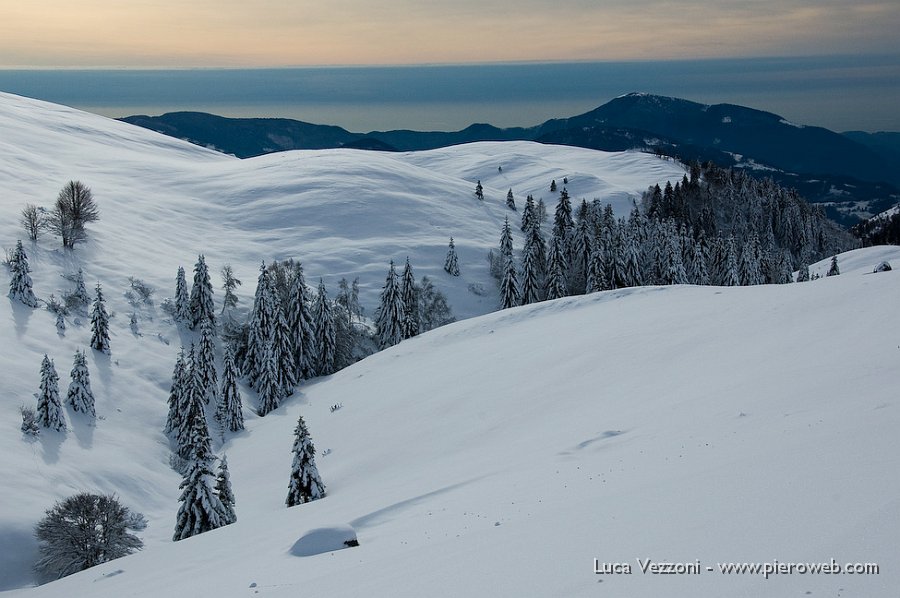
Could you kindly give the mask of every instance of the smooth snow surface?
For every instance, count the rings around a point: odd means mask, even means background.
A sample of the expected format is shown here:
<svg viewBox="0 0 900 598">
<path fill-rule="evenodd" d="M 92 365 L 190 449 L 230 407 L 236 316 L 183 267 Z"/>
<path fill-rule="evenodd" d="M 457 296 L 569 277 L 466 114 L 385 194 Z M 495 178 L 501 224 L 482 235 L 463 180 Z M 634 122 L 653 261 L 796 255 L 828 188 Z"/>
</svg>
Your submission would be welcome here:
<svg viewBox="0 0 900 598">
<path fill-rule="evenodd" d="M 573 197 L 608 197 L 682 175 L 672 164 L 639 154 L 609 154 L 530 144 L 477 144 L 423 153 L 395 155 L 352 151 L 296 152 L 238 161 L 119 123 L 16 97 L 0 94 L 0 237 L 8 248 L 21 236 L 17 214 L 26 201 L 49 206 L 62 183 L 77 177 L 92 187 L 102 212 L 87 243 L 66 254 L 49 235 L 27 249 L 39 298 L 72 286 L 59 275 L 83 267 L 88 285 L 102 281 L 112 317 L 111 357 L 87 351 L 99 421 L 91 427 L 67 409 L 68 434 L 46 433 L 29 443 L 19 431 L 18 405 L 33 404 L 42 354 L 51 354 L 65 389 L 74 352 L 90 338 L 85 317 L 57 337 L 53 314 L 0 300 L 0 337 L 5 341 L 0 439 L 0 588 L 20 597 L 284 596 L 693 596 L 895 596 L 900 583 L 896 560 L 900 523 L 900 407 L 897 390 L 900 371 L 899 272 L 870 274 L 880 260 L 900 263 L 900 247 L 866 248 L 838 256 L 842 275 L 799 284 L 742 288 L 676 286 L 626 289 L 511 309 L 455 323 L 407 341 L 327 378 L 307 382 L 284 405 L 262 419 L 245 410 L 248 429 L 225 442 L 239 522 L 178 543 L 171 542 L 180 478 L 169 466 L 169 446 L 162 434 L 170 377 L 179 344 L 194 338 L 178 331 L 157 306 L 140 310 L 140 337 L 128 329 L 127 276 L 141 277 L 157 288 L 156 301 L 172 294 L 177 265 L 190 269 L 201 250 L 214 273 L 227 261 L 243 281 L 241 305 L 251 302 L 257 262 L 274 256 L 303 258 L 308 280 L 360 276 L 370 314 L 389 260 L 410 256 L 418 275 L 429 274 L 449 293 L 456 315 L 473 316 L 493 309 L 497 294 L 483 258 L 499 237 L 506 189 L 514 183 L 517 200 L 567 175 Z M 36 548 L 30 529 L 52 502 L 81 490 L 112 492 L 149 519 L 143 551 L 43 586 L 27 589 Z M 804 575 L 642 574 L 636 558 L 715 565 L 719 562 L 867 562 L 881 565 L 880 575 Z M 285 509 L 294 425 L 302 412 L 312 436 L 327 498 Z M 456 281 L 441 271 L 448 236 L 456 237 L 463 277 Z M 632 575 L 594 574 L 594 561 L 631 564 Z M 485 204 L 473 199 L 476 178 L 485 185 Z M 351 532 L 360 546 L 337 550 Z M 483 284 L 484 297 L 468 292 L 469 284 Z M 254 394 L 243 386 L 244 405 L 253 405 Z M 811 272 L 827 271 L 827 260 L 811 266 Z"/>
</svg>

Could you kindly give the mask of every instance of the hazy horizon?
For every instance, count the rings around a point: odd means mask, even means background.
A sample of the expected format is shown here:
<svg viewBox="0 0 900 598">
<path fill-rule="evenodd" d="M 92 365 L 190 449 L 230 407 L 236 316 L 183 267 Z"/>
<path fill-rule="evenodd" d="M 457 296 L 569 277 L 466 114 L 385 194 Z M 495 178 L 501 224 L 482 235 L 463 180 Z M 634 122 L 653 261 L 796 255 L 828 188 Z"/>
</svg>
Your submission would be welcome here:
<svg viewBox="0 0 900 598">
<path fill-rule="evenodd" d="M 862 64 L 856 56 L 597 62 L 552 62 L 457 65 L 227 69 L 20 69 L 0 71 L 0 90 L 54 102 L 113 117 L 181 111 L 201 111 L 232 117 L 290 118 L 318 124 L 336 125 L 355 132 L 405 128 L 419 130 L 457 130 L 474 123 L 489 123 L 499 127 L 532 126 L 550 119 L 581 114 L 627 92 L 644 92 L 673 96 L 703 103 L 733 103 L 775 113 L 793 122 L 835 130 L 900 131 L 900 55 L 869 56 Z"/>
</svg>

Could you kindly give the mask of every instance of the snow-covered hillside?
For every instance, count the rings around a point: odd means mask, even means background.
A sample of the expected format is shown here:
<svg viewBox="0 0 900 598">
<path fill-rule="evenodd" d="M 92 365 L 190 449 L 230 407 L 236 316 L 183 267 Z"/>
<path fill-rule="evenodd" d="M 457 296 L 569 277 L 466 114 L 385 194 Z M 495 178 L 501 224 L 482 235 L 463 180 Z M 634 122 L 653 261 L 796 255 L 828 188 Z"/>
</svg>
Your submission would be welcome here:
<svg viewBox="0 0 900 598">
<path fill-rule="evenodd" d="M 18 405 L 34 401 L 41 355 L 54 357 L 64 389 L 74 351 L 87 345 L 88 327 L 74 323 L 58 338 L 51 313 L 0 301 L 0 337 L 5 344 L 0 415 L 0 587 L 14 596 L 460 596 L 853 596 L 894 596 L 900 580 L 895 564 L 900 504 L 897 379 L 900 372 L 899 273 L 868 274 L 884 258 L 900 266 L 900 248 L 871 248 L 839 256 L 842 275 L 795 285 L 739 288 L 652 287 L 606 292 L 493 313 L 446 326 L 377 354 L 330 377 L 306 383 L 286 404 L 262 419 L 247 411 L 247 429 L 226 442 L 239 522 L 181 542 L 171 543 L 180 478 L 169 466 L 169 447 L 162 433 L 171 368 L 182 336 L 157 308 L 144 310 L 139 337 L 128 328 L 127 276 L 141 277 L 157 288 L 157 300 L 170 294 L 178 264 L 189 268 L 201 250 L 214 270 L 229 261 L 243 280 L 242 302 L 250 302 L 258 260 L 294 256 L 303 259 L 309 279 L 359 276 L 371 311 L 389 259 L 406 258 L 447 291 L 457 315 L 474 316 L 493 309 L 497 299 L 483 256 L 496 243 L 507 189 L 549 198 L 548 179 L 569 176 L 572 196 L 621 200 L 655 182 L 682 176 L 672 164 L 639 154 L 611 154 L 522 143 L 463 146 L 425 153 L 396 155 L 351 151 L 295 152 L 239 161 L 115 122 L 12 96 L 0 95 L 0 243 L 10 247 L 21 234 L 16 217 L 24 202 L 49 204 L 70 177 L 91 184 L 102 212 L 88 243 L 67 255 L 49 237 L 27 248 L 39 297 L 70 287 L 59 275 L 79 267 L 104 285 L 113 312 L 112 357 L 87 353 L 100 420 L 90 428 L 69 414 L 70 431 L 27 442 L 19 431 Z M 80 490 L 111 492 L 148 517 L 144 551 L 44 586 L 26 589 L 36 552 L 31 527 L 54 501 Z M 319 451 L 318 466 L 330 493 L 321 501 L 285 509 L 292 431 L 302 412 Z M 718 562 L 828 562 L 878 562 L 880 575 L 725 575 L 704 570 Z M 636 559 L 703 563 L 698 575 L 642 575 Z M 457 238 L 463 280 L 454 280 L 441 271 L 448 236 Z M 632 575 L 596 575 L 593 559 L 631 564 Z M 349 526 L 356 532 L 360 547 L 312 555 L 340 543 Z M 472 197 L 476 178 L 485 185 L 485 204 Z"/>
</svg>

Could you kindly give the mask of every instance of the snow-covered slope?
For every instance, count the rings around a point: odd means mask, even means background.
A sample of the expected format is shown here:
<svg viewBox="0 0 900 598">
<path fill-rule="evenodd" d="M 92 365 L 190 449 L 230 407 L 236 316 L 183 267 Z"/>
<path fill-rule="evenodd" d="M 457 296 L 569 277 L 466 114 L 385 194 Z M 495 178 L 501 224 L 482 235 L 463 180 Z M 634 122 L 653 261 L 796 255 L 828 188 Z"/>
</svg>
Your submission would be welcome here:
<svg viewBox="0 0 900 598">
<path fill-rule="evenodd" d="M 295 595 L 348 596 L 594 596 L 601 594 L 637 596 L 894 596 L 900 581 L 895 565 L 900 499 L 897 384 L 900 332 L 894 307 L 900 288 L 897 272 L 867 275 L 868 264 L 889 258 L 900 262 L 900 248 L 854 251 L 841 276 L 796 285 L 743 288 L 655 287 L 608 292 L 505 311 L 450 325 L 373 356 L 329 378 L 306 385 L 300 395 L 267 418 L 254 420 L 227 448 L 238 505 L 239 523 L 174 545 L 155 538 L 141 553 L 26 592 L 22 596 Z M 320 450 L 319 467 L 330 491 L 327 499 L 287 510 L 282 505 L 290 464 L 291 430 L 299 413 L 304 415 Z M 725 575 L 704 570 L 721 562 L 827 562 L 879 563 L 880 575 Z M 701 563 L 702 573 L 678 576 L 641 574 L 636 559 Z M 595 575 L 593 559 L 631 564 L 632 575 Z M 334 552 L 328 529 L 339 535 L 350 525 L 362 545 Z M 66 454 L 76 443 L 68 440 L 59 451 Z M 167 533 L 169 520 L 153 522 Z"/>
<path fill-rule="evenodd" d="M 568 175 L 574 197 L 618 198 L 682 173 L 670 164 L 637 154 L 610 154 L 528 144 L 478 144 L 418 154 L 387 155 L 353 151 L 295 152 L 239 161 L 105 119 L 0 94 L 0 244 L 10 247 L 21 235 L 16 216 L 25 201 L 50 205 L 60 186 L 72 177 L 92 185 L 102 212 L 88 243 L 67 255 L 50 238 L 28 245 L 36 291 L 42 298 L 71 286 L 59 276 L 78 267 L 103 283 L 113 312 L 112 358 L 87 353 L 100 419 L 93 428 L 69 415 L 70 431 L 28 443 L 19 432 L 18 405 L 32 402 L 43 352 L 54 357 L 64 390 L 73 353 L 87 344 L 88 328 L 71 321 L 64 337 L 58 337 L 51 314 L 0 300 L 0 338 L 5 343 L 0 414 L 0 590 L 28 586 L 36 551 L 30 529 L 55 500 L 81 490 L 112 492 L 149 519 L 143 552 L 38 588 L 13 590 L 11 596 L 392 596 L 694 596 L 895 595 L 900 579 L 894 564 L 900 528 L 897 374 L 900 370 L 900 325 L 895 319 L 900 273 L 867 274 L 883 258 L 900 264 L 898 247 L 865 249 L 839 256 L 842 275 L 796 285 L 745 288 L 655 287 L 608 292 L 509 310 L 452 324 L 379 353 L 333 376 L 304 384 L 285 405 L 261 420 L 247 411 L 247 430 L 225 443 L 237 501 L 238 523 L 185 541 L 171 543 L 180 476 L 168 467 L 169 447 L 161 433 L 171 370 L 182 336 L 157 308 L 142 310 L 141 337 L 130 333 L 124 292 L 129 274 L 155 285 L 158 299 L 170 294 L 176 266 L 190 267 L 201 250 L 214 270 L 229 261 L 243 280 L 242 302 L 248 304 L 259 259 L 298 256 L 311 279 L 360 276 L 370 312 L 389 259 L 410 256 L 418 274 L 431 274 L 448 293 L 457 315 L 472 316 L 492 310 L 497 297 L 486 271 L 485 252 L 496 243 L 508 187 L 520 198 Z M 833 557 L 839 562 L 877 562 L 880 575 L 693 575 L 642 575 L 635 559 L 699 562 L 826 562 Z M 330 494 L 322 501 L 285 509 L 293 426 L 302 412 L 319 452 L 318 465 Z M 448 236 L 457 237 L 463 276 L 456 281 L 441 271 Z M 595 575 L 594 560 L 630 563 L 632 575 Z M 333 552 L 351 527 L 361 546 Z M 478 177 L 486 187 L 484 205 L 471 196 Z M 487 289 L 483 297 L 468 291 L 470 283 Z"/>
<path fill-rule="evenodd" d="M 0 178 L 3 182 L 0 231 L 3 246 L 11 247 L 23 234 L 17 222 L 18 211 L 27 202 L 50 207 L 63 184 L 73 178 L 90 186 L 101 209 L 101 220 L 93 227 L 90 242 L 76 252 L 90 277 L 104 279 L 123 268 L 164 290 L 171 286 L 178 264 L 189 268 L 203 251 L 213 271 L 230 261 L 238 277 L 251 284 L 262 259 L 300 257 L 312 282 L 322 276 L 331 292 L 341 277 L 360 277 L 361 301 L 366 308 L 376 305 L 389 260 L 401 262 L 408 256 L 418 275 L 429 275 L 447 295 L 458 318 L 481 314 L 497 308 L 498 296 L 488 277 L 487 251 L 497 245 L 503 220 L 507 215 L 517 225 L 521 215 L 505 208 L 506 193 L 511 187 L 521 206 L 528 193 L 544 199 L 551 212 L 559 198 L 549 192 L 550 180 L 569 177 L 571 198 L 609 201 L 626 216 L 632 201 L 651 184 L 682 178 L 683 170 L 673 163 L 642 153 L 611 153 L 525 142 L 472 144 L 428 152 L 397 154 L 351 150 L 293 151 L 240 161 L 124 123 L 0 92 Z M 442 268 L 450 236 L 455 237 L 461 270 L 461 279 L 445 279 Z M 485 202 L 476 201 L 473 190 L 478 179 L 485 185 Z M 39 261 L 54 246 L 48 241 L 32 252 Z M 122 265 L 121 247 L 138 258 Z M 252 296 L 252 288 L 243 287 L 244 296 Z"/>
</svg>

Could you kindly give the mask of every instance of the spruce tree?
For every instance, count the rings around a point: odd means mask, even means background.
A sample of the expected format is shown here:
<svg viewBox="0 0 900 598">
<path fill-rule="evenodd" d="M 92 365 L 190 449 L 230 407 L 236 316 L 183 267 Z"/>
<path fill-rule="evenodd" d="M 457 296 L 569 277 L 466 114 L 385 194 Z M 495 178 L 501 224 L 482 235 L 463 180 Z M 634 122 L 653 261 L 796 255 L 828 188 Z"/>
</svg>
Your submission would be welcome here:
<svg viewBox="0 0 900 598">
<path fill-rule="evenodd" d="M 256 388 L 258 379 L 264 368 L 265 353 L 269 342 L 273 335 L 274 319 L 274 307 L 268 270 L 263 262 L 260 269 L 253 307 L 250 314 L 248 324 L 248 340 L 242 370 L 250 386 Z"/>
<path fill-rule="evenodd" d="M 419 305 L 418 290 L 408 256 L 406 262 L 401 280 L 401 295 L 404 307 L 402 329 L 403 338 L 410 338 L 419 334 L 421 326 L 419 310 Z"/>
<path fill-rule="evenodd" d="M 110 353 L 109 338 L 109 318 L 105 308 L 104 299 L 99 281 L 96 286 L 96 293 L 91 318 L 91 330 L 92 334 L 90 344 L 92 349 L 108 354 Z"/>
<path fill-rule="evenodd" d="M 540 301 L 540 294 L 541 286 L 536 255 L 537 250 L 534 242 L 529 234 L 523 250 L 523 265 L 521 295 L 521 304 L 526 305 Z"/>
<path fill-rule="evenodd" d="M 334 313 L 325 288 L 324 281 L 320 279 L 316 301 L 314 317 L 315 318 L 314 335 L 316 343 L 318 360 L 317 365 L 317 375 L 323 376 L 332 374 L 335 370 L 336 348 L 336 329 Z"/>
<path fill-rule="evenodd" d="M 585 292 L 590 259 L 592 242 L 590 230 L 590 223 L 586 215 L 587 209 L 586 202 L 582 201 L 581 208 L 585 215 L 580 218 L 572 236 L 572 268 L 570 274 L 570 289 L 574 295 Z"/>
<path fill-rule="evenodd" d="M 193 367 L 197 369 L 201 387 L 200 392 L 205 404 L 218 405 L 218 380 L 215 363 L 213 334 L 209 320 L 203 319 L 200 324 L 201 336 L 196 356 L 197 360 Z"/>
<path fill-rule="evenodd" d="M 39 386 L 38 400 L 36 412 L 36 421 L 39 425 L 53 430 L 62 431 L 66 429 L 65 421 L 59 395 L 58 382 L 58 377 L 52 360 L 45 354 L 41 366 L 41 378 Z"/>
<path fill-rule="evenodd" d="M 269 341 L 266 347 L 261 371 L 257 381 L 258 402 L 257 413 L 262 417 L 278 407 L 284 398 L 283 389 L 278 369 L 278 361 L 274 341 Z"/>
<path fill-rule="evenodd" d="M 560 198 L 555 211 L 554 220 L 553 235 L 559 238 L 564 243 L 563 250 L 568 246 L 568 239 L 571 232 L 574 228 L 574 224 L 571 204 L 567 190 L 564 187 L 560 194 Z"/>
<path fill-rule="evenodd" d="M 174 320 L 180 324 L 191 325 L 190 301 L 187 288 L 184 268 L 179 266 L 177 271 L 174 301 Z"/>
<path fill-rule="evenodd" d="M 664 260 L 664 269 L 662 273 L 663 279 L 663 284 L 671 285 L 678 284 L 686 284 L 687 278 L 682 260 L 682 253 L 680 248 L 679 241 L 672 227 L 667 227 L 663 238 Z"/>
<path fill-rule="evenodd" d="M 620 236 L 623 236 L 622 245 L 623 252 L 621 254 L 623 266 L 622 273 L 624 286 L 631 287 L 642 286 L 644 281 L 638 243 L 634 235 L 628 231 L 620 232 Z"/>
<path fill-rule="evenodd" d="M 548 300 L 557 299 L 567 295 L 565 260 L 563 254 L 562 243 L 558 236 L 553 236 L 548 261 L 548 274 L 546 282 L 546 296 Z"/>
<path fill-rule="evenodd" d="M 482 200 L 484 199 L 483 188 L 481 183 L 478 179 L 475 189 L 475 195 L 477 199 Z"/>
<path fill-rule="evenodd" d="M 189 373 L 185 359 L 184 347 L 179 352 L 174 368 L 168 401 L 168 414 L 166 424 L 164 430 L 165 434 L 177 434 L 181 427 L 184 415 L 186 402 L 185 396 L 189 389 L 190 380 Z"/>
<path fill-rule="evenodd" d="M 200 254 L 194 268 L 194 275 L 190 298 L 191 327 L 196 329 L 205 319 L 212 325 L 214 332 L 215 320 L 215 310 L 213 298 L 213 289 L 210 278 L 204 255 Z"/>
<path fill-rule="evenodd" d="M 406 311 L 400 286 L 393 262 L 391 260 L 389 271 L 381 295 L 380 305 L 376 313 L 376 338 L 381 349 L 398 344 L 403 339 L 403 318 Z"/>
<path fill-rule="evenodd" d="M 453 239 L 451 236 L 448 251 L 444 266 L 445 271 L 454 276 L 459 276 L 460 272 L 458 263 L 458 259 Z"/>
<path fill-rule="evenodd" d="M 236 432 L 244 429 L 244 420 L 242 410 L 242 399 L 237 384 L 238 373 L 231 348 L 226 346 L 223 359 L 223 368 L 220 397 L 221 400 L 217 412 L 217 419 L 223 431 Z"/>
<path fill-rule="evenodd" d="M 213 473 L 211 469 L 211 454 L 194 453 L 189 460 L 183 480 L 179 487 L 182 491 L 180 498 L 181 505 L 177 514 L 173 541 L 179 541 L 226 525 L 228 521 L 228 513 L 210 483 Z"/>
<path fill-rule="evenodd" d="M 526 238 L 525 243 L 533 253 L 536 270 L 539 279 L 543 278 L 547 271 L 547 253 L 546 246 L 540 222 L 536 220 L 525 234 Z"/>
<path fill-rule="evenodd" d="M 588 273 L 586 283 L 586 292 L 591 293 L 605 290 L 606 281 L 605 262 L 605 257 L 603 253 L 602 245 L 599 236 L 594 238 L 591 248 L 590 260 L 588 266 Z"/>
<path fill-rule="evenodd" d="M 315 375 L 316 366 L 318 355 L 314 334 L 311 310 L 312 302 L 305 281 L 302 265 L 299 261 L 295 263 L 286 317 L 289 333 L 292 337 L 294 368 L 295 376 L 298 381 Z"/>
<path fill-rule="evenodd" d="M 838 264 L 837 256 L 836 255 L 832 257 L 830 266 L 826 276 L 833 276 L 840 275 L 840 270 Z"/>
<path fill-rule="evenodd" d="M 301 414 L 295 429 L 295 438 L 292 450 L 293 454 L 292 469 L 289 484 L 288 494 L 286 500 L 286 506 L 290 507 L 309 502 L 325 497 L 325 488 L 315 464 L 315 449 L 304 420 Z"/>
<path fill-rule="evenodd" d="M 515 265 L 512 257 L 506 257 L 504 267 L 503 274 L 500 285 L 500 308 L 505 309 L 519 305 L 520 301 L 520 293 Z"/>
<path fill-rule="evenodd" d="M 696 285 L 710 285 L 710 274 L 707 265 L 708 257 L 705 236 L 701 230 L 699 237 L 692 245 L 693 257 L 691 261 L 691 270 L 688 274 L 689 282 Z"/>
<path fill-rule="evenodd" d="M 75 276 L 75 283 L 76 287 L 71 296 L 77 303 L 80 306 L 87 306 L 90 302 L 90 297 L 87 291 L 84 279 L 83 270 L 79 268 Z"/>
<path fill-rule="evenodd" d="M 32 280 L 29 274 L 31 270 L 29 266 L 27 256 L 20 240 L 18 240 L 10 262 L 11 275 L 8 294 L 11 299 L 19 301 L 29 307 L 38 307 L 38 301 L 33 292 L 32 287 Z"/>
<path fill-rule="evenodd" d="M 500 244 L 500 250 L 501 258 L 504 259 L 508 258 L 511 259 L 513 254 L 513 247 L 511 229 L 508 218 L 507 216 L 501 231 Z"/>
<path fill-rule="evenodd" d="M 761 266 L 761 259 L 762 257 L 759 245 L 758 239 L 754 233 L 747 240 L 744 244 L 740 256 L 739 270 L 741 285 L 746 286 L 757 285 L 763 283 L 763 276 Z"/>
<path fill-rule="evenodd" d="M 800 267 L 798 271 L 797 278 L 797 282 L 804 282 L 810 280 L 810 275 L 809 268 L 808 264 L 803 263 Z"/>
<path fill-rule="evenodd" d="M 223 287 L 224 293 L 222 312 L 223 316 L 229 310 L 234 309 L 237 305 L 238 299 L 234 291 L 236 287 L 242 285 L 242 281 L 238 279 L 234 276 L 233 270 L 230 264 L 226 264 L 222 267 L 221 274 L 223 281 Z"/>
<path fill-rule="evenodd" d="M 176 442 L 178 455 L 183 459 L 191 459 L 192 452 L 208 456 L 211 455 L 211 439 L 205 413 L 203 389 L 201 374 L 197 365 L 197 357 L 195 348 L 192 344 L 186 361 L 193 365 L 187 377 L 187 384 L 181 396 L 182 402 L 179 409 L 181 416 Z"/>
<path fill-rule="evenodd" d="M 733 236 L 729 236 L 725 243 L 723 277 L 719 284 L 722 286 L 740 286 L 740 277 L 735 248 L 735 240 Z"/>
<path fill-rule="evenodd" d="M 219 466 L 217 472 L 215 486 L 215 491 L 218 498 L 222 505 L 224 514 L 225 515 L 223 525 L 227 525 L 236 522 L 237 518 L 234 510 L 235 500 L 230 480 L 230 475 L 227 463 L 227 458 L 224 454 L 219 462 Z"/>
<path fill-rule="evenodd" d="M 271 287 L 270 296 L 273 301 L 273 313 L 272 340 L 275 351 L 275 356 L 278 370 L 279 380 L 284 396 L 291 396 L 297 383 L 295 360 L 295 349 L 292 336 L 289 329 L 282 304 L 281 295 L 274 286 L 274 278 L 270 278 Z"/>
<path fill-rule="evenodd" d="M 506 201 L 507 207 L 516 212 L 516 206 L 513 193 L 511 187 L 508 192 L 506 197 Z"/>
<path fill-rule="evenodd" d="M 95 407 L 95 403 L 90 384 L 89 370 L 88 370 L 85 353 L 82 351 L 76 351 L 74 359 L 73 367 L 71 371 L 71 381 L 67 391 L 66 403 L 70 405 L 75 412 L 85 413 L 91 417 L 96 417 Z"/>
<path fill-rule="evenodd" d="M 525 208 L 524 206 L 520 229 L 524 232 L 528 231 L 530 227 L 534 225 L 538 220 L 535 210 L 534 198 L 530 193 L 526 199 Z"/>
</svg>

